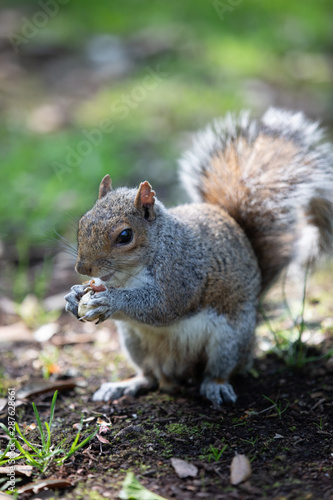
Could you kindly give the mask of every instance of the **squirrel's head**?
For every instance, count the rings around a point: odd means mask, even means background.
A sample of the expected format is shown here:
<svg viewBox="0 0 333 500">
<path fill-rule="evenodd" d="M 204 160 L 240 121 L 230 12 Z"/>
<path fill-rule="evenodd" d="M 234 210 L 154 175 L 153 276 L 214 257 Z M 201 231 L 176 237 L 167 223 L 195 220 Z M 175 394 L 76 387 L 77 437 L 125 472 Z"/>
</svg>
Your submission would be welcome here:
<svg viewBox="0 0 333 500">
<path fill-rule="evenodd" d="M 121 188 L 115 190 L 111 188 L 111 177 L 107 174 L 101 181 L 99 189 L 99 198 L 92 209 L 85 214 L 79 221 L 78 236 L 78 256 L 75 268 L 78 273 L 89 276 L 99 277 L 108 284 L 122 284 L 132 276 L 135 276 L 146 262 L 147 258 L 147 249 L 149 241 L 149 233 L 156 220 L 155 193 L 147 181 L 141 183 L 137 190 Z"/>
</svg>

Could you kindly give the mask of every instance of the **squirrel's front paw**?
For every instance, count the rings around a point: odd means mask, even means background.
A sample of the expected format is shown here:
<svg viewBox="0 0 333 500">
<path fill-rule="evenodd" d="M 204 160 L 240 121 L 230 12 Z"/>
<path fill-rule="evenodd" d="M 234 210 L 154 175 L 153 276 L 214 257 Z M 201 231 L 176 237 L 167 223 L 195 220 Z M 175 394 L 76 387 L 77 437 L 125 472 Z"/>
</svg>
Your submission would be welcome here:
<svg viewBox="0 0 333 500">
<path fill-rule="evenodd" d="M 78 308 L 79 302 L 84 294 L 85 293 L 86 285 L 75 285 L 71 287 L 71 292 L 67 294 L 64 298 L 67 302 L 65 308 L 66 311 L 71 313 L 72 314 L 77 318 L 79 318 L 78 313 Z"/>
<path fill-rule="evenodd" d="M 112 300 L 111 296 L 110 291 L 103 291 L 105 292 L 93 293 L 89 293 L 84 296 L 84 304 L 81 308 L 81 315 L 80 312 L 80 306 L 79 309 L 79 315 L 81 320 L 102 322 L 109 318 L 113 315 L 114 311 L 112 305 Z M 82 310 L 84 312 L 82 315 Z"/>
</svg>

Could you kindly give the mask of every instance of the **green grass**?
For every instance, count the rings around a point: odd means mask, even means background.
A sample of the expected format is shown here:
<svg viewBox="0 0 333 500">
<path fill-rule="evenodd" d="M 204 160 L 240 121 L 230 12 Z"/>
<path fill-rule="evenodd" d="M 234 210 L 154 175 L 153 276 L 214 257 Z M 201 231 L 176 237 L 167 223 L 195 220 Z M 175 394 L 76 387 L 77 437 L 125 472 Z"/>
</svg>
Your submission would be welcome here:
<svg viewBox="0 0 333 500">
<path fill-rule="evenodd" d="M 9 445 L 0 457 L 0 466 L 12 463 L 12 460 L 21 461 L 25 464 L 36 468 L 43 475 L 51 463 L 61 465 L 75 453 L 86 444 L 97 434 L 96 430 L 80 442 L 82 422 L 74 440 L 67 451 L 64 447 L 67 436 L 58 443 L 52 442 L 51 433 L 51 429 L 54 417 L 56 402 L 58 391 L 55 391 L 51 404 L 49 422 L 45 421 L 43 426 L 38 410 L 34 402 L 32 404 L 39 432 L 40 444 L 33 443 L 26 438 L 16 421 L 15 424 L 16 435 L 15 437 L 14 427 L 7 428 L 2 422 L 0 426 L 10 439 Z M 10 453 L 12 442 L 20 453 L 14 458 Z"/>
<path fill-rule="evenodd" d="M 268 397 L 264 395 L 263 396 L 264 398 L 269 401 L 276 410 L 279 417 L 279 419 L 281 419 L 283 414 L 287 409 L 289 406 L 290 404 L 285 398 L 286 404 L 283 408 L 282 405 L 282 401 L 280 400 L 274 401 Z"/>
<path fill-rule="evenodd" d="M 208 461 L 211 462 L 211 460 L 215 460 L 213 461 L 218 462 L 228 446 L 226 443 L 220 450 L 219 448 L 212 446 L 214 445 L 210 445 L 209 450 L 208 457 Z"/>
<path fill-rule="evenodd" d="M 166 500 L 166 499 L 151 491 L 142 486 L 136 478 L 132 471 L 127 473 L 122 486 L 122 490 L 119 493 L 118 497 L 123 500 Z"/>
<path fill-rule="evenodd" d="M 0 142 L 1 165 L 0 183 L 3 188 L 0 200 L 0 214 L 1 239 L 28 249 L 35 245 L 52 246 L 49 237 L 56 237 L 55 231 L 74 239 L 75 235 L 70 214 L 77 218 L 95 202 L 99 181 L 106 172 L 110 173 L 115 185 L 126 184 L 135 185 L 146 178 L 157 184 L 157 191 L 164 201 L 176 202 L 176 159 L 183 147 L 183 132 L 197 129 L 217 115 L 249 105 L 245 82 L 259 80 L 289 90 L 306 90 L 309 96 L 329 105 L 331 94 L 328 66 L 325 58 L 331 48 L 331 30 L 330 1 L 298 3 L 281 0 L 275 3 L 256 0 L 243 1 L 221 19 L 213 3 L 192 0 L 163 2 L 143 0 L 139 3 L 127 0 L 112 6 L 106 2 L 98 2 L 93 5 L 87 0 L 60 5 L 59 12 L 25 44 L 20 55 L 24 58 L 24 50 L 49 43 L 66 47 L 79 52 L 93 36 L 108 33 L 128 40 L 142 31 L 148 32 L 153 46 L 155 40 L 170 39 L 170 50 L 137 64 L 125 79 L 104 83 L 86 98 L 77 100 L 70 124 L 60 130 L 45 134 L 30 131 L 27 124 L 30 113 L 41 105 L 52 101 L 50 90 L 37 71 L 24 73 L 14 101 L 4 93 L 5 110 L 1 115 Z M 168 75 L 124 118 L 112 111 L 112 105 L 143 82 L 147 65 L 154 68 L 158 64 Z M 62 175 L 55 171 L 55 162 L 64 163 L 69 150 L 76 151 L 84 137 L 83 130 L 94 130 L 103 119 L 112 119 L 115 128 L 86 156 Z M 36 0 L 5 0 L 2 5 L 21 9 L 21 14 L 31 21 L 41 6 Z M 261 110 L 261 103 L 250 102 L 255 111 Z M 310 59 L 312 72 L 307 74 Z"/>
<path fill-rule="evenodd" d="M 309 263 L 304 273 L 302 297 L 297 301 L 293 300 L 293 308 L 290 304 L 287 296 L 286 289 L 287 285 L 286 280 L 286 275 L 282 278 L 281 290 L 284 313 L 279 317 L 272 321 L 268 317 L 262 304 L 260 304 L 260 311 L 263 318 L 265 327 L 270 333 L 274 341 L 274 346 L 272 349 L 283 361 L 287 367 L 297 369 L 303 368 L 308 363 L 324 358 L 330 358 L 333 353 L 332 349 L 323 355 L 314 356 L 309 354 L 309 344 L 304 338 L 306 331 L 310 330 L 310 326 L 306 320 L 306 316 L 311 317 L 311 314 L 306 314 L 310 308 L 311 302 L 307 297 L 308 282 L 310 271 Z M 326 307 L 323 314 L 328 315 L 329 311 Z M 289 324 L 289 328 L 284 327 L 286 319 Z"/>
</svg>

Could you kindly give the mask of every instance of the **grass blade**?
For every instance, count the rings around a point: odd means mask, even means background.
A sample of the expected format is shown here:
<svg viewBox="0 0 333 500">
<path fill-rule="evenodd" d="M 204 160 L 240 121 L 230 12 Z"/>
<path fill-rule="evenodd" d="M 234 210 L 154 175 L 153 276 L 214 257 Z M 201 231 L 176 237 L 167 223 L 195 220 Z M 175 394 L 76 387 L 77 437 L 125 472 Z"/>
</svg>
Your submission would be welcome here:
<svg viewBox="0 0 333 500">
<path fill-rule="evenodd" d="M 4 452 L 0 457 L 0 465 L 4 464 L 2 463 L 6 463 L 11 459 L 6 459 L 6 456 L 10 448 L 10 444 L 8 444 L 8 445 Z"/>
<path fill-rule="evenodd" d="M 69 458 L 78 450 L 82 447 L 93 438 L 97 434 L 98 430 L 97 428 L 93 433 L 86 438 L 78 445 L 73 448 L 74 442 L 72 445 L 69 452 L 67 453 L 63 459 L 60 460 L 64 461 Z"/>
<path fill-rule="evenodd" d="M 49 424 L 49 428 L 51 428 L 51 426 L 54 416 L 55 408 L 58 392 L 58 390 L 56 390 L 53 396 L 52 402 L 51 404 L 50 415 Z"/>
<path fill-rule="evenodd" d="M 76 435 L 75 439 L 70 448 L 70 451 L 74 450 L 76 446 L 78 441 L 81 434 L 81 432 L 83 425 L 83 415 L 82 415 L 78 431 Z"/>
<path fill-rule="evenodd" d="M 0 426 L 9 437 L 11 437 L 11 435 L 8 428 L 2 423 L 0 421 Z"/>
<path fill-rule="evenodd" d="M 20 443 L 16 440 L 15 444 L 17 448 L 21 453 L 24 457 L 27 463 L 30 465 L 36 466 L 39 470 L 42 470 L 41 464 L 37 461 L 34 458 L 27 450 L 24 450 Z"/>
<path fill-rule="evenodd" d="M 39 430 L 40 431 L 43 448 L 44 450 L 46 446 L 45 441 L 44 432 L 42 424 L 40 418 L 38 410 L 34 402 L 32 404 L 33 408 L 36 418 Z"/>
<path fill-rule="evenodd" d="M 46 451 L 47 452 L 49 451 L 51 443 L 51 434 L 49 424 L 46 422 L 44 422 L 47 432 L 47 436 Z"/>
<path fill-rule="evenodd" d="M 24 437 L 17 423 L 15 423 L 15 427 L 22 440 L 23 440 L 25 444 L 35 452 L 38 457 L 41 457 L 41 455 L 39 451 Z M 15 440 L 15 441 L 19 442 L 16 440 Z"/>
</svg>

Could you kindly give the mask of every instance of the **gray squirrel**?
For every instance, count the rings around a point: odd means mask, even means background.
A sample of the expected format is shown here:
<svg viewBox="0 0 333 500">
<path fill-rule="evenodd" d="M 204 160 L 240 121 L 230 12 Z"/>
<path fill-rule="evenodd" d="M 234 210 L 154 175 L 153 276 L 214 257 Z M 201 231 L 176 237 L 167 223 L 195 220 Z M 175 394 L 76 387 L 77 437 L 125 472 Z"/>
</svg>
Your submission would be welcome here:
<svg viewBox="0 0 333 500">
<path fill-rule="evenodd" d="M 106 175 L 101 182 L 97 203 L 79 220 L 76 270 L 79 274 L 100 278 L 106 286 L 106 290 L 87 296 L 85 315 L 79 319 L 90 321 L 115 320 L 123 347 L 137 371 L 137 375 L 129 380 L 103 384 L 93 396 L 94 400 L 114 400 L 125 394 L 136 395 L 139 391 L 158 388 L 169 391 L 190 379 L 200 384 L 200 393 L 216 406 L 237 400 L 229 378 L 236 372 L 249 370 L 252 360 L 259 297 L 292 261 L 311 262 L 321 253 L 331 251 L 333 238 L 333 153 L 330 144 L 323 142 L 323 132 L 317 124 L 306 119 L 302 114 L 270 108 L 259 121 L 252 118 L 245 112 L 218 120 L 195 137 L 192 148 L 180 161 L 180 179 L 194 202 L 168 209 L 157 199 L 151 186 L 146 180 L 136 189 L 120 188 L 112 190 L 110 176 Z M 66 298 L 66 310 L 78 317 L 78 304 L 86 292 L 86 285 L 74 285 Z"/>
</svg>

